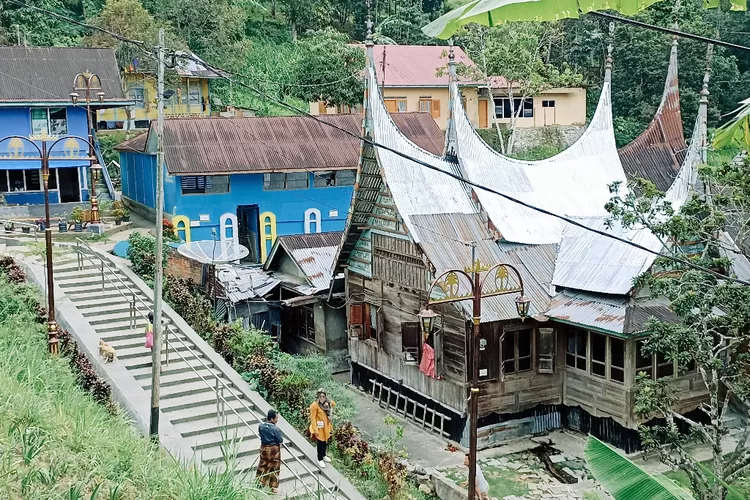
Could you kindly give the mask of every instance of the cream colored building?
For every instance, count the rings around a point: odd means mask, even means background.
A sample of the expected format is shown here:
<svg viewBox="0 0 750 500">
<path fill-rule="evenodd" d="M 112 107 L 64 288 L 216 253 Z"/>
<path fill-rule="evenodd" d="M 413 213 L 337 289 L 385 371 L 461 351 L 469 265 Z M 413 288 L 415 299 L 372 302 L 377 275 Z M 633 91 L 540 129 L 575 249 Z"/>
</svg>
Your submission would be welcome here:
<svg viewBox="0 0 750 500">
<path fill-rule="evenodd" d="M 377 73 L 387 108 L 392 112 L 429 112 L 443 131 L 447 126 L 447 120 L 449 99 L 447 65 L 447 48 L 439 46 L 376 45 L 374 49 Z M 584 124 L 586 117 L 586 90 L 582 88 L 554 88 L 523 102 L 523 109 L 517 121 L 519 127 L 536 127 L 550 125 L 571 125 Z M 494 106 L 490 102 L 488 89 L 483 83 L 473 82 L 460 83 L 464 106 L 473 125 L 478 128 L 492 127 L 491 111 L 495 109 L 499 123 L 510 123 L 510 105 L 506 91 L 501 88 L 502 78 L 495 78 L 499 88 L 493 89 Z M 346 106 L 328 107 L 322 102 L 310 103 L 310 113 L 316 115 L 361 112 L 361 105 L 354 108 Z M 460 47 L 454 48 L 456 63 L 474 64 Z M 520 99 L 516 99 L 516 108 L 522 104 Z"/>
</svg>

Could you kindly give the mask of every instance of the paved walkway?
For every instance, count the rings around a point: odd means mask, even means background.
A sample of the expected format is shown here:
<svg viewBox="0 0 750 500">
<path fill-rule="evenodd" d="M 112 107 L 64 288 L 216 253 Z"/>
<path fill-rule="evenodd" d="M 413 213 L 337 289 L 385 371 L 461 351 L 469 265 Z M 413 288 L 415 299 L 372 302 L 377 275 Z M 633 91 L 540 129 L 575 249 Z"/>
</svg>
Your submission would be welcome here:
<svg viewBox="0 0 750 500">
<path fill-rule="evenodd" d="M 448 441 L 440 438 L 435 434 L 426 431 L 413 423 L 382 408 L 367 394 L 354 387 L 349 385 L 350 393 L 357 410 L 356 414 L 352 417 L 352 422 L 363 432 L 370 442 L 376 442 L 379 433 L 388 433 L 388 428 L 384 422 L 386 415 L 395 418 L 404 426 L 404 435 L 401 443 L 405 448 L 408 455 L 407 459 L 411 464 L 421 467 L 439 467 L 459 465 L 463 463 L 464 455 L 462 451 L 451 452 L 446 449 Z"/>
</svg>

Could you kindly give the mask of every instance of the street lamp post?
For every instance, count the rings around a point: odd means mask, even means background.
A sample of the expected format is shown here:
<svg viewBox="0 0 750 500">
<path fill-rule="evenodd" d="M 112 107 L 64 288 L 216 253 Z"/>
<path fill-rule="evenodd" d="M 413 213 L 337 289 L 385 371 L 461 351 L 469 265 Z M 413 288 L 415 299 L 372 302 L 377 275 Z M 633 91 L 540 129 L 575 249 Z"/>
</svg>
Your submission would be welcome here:
<svg viewBox="0 0 750 500">
<path fill-rule="evenodd" d="M 498 296 L 516 293 L 520 294 L 515 303 L 518 315 L 523 321 L 528 315 L 530 301 L 524 294 L 523 282 L 519 273 L 513 266 L 506 264 L 497 264 L 487 267 L 481 265 L 475 257 L 476 243 L 472 243 L 472 266 L 461 270 L 456 269 L 447 271 L 434 280 L 427 292 L 427 306 L 418 314 L 422 331 L 425 336 L 431 333 L 436 313 L 430 309 L 431 305 L 473 300 L 473 334 L 471 344 L 472 380 L 469 398 L 470 407 L 469 412 L 470 428 L 469 466 L 468 500 L 476 500 L 477 432 L 478 423 L 479 373 L 479 348 L 481 305 L 482 298 Z M 436 286 L 441 292 L 436 298 L 432 298 L 432 293 Z M 512 279 L 512 273 L 518 281 L 516 285 Z"/>
<path fill-rule="evenodd" d="M 91 158 L 96 158 L 93 137 L 93 125 L 91 111 L 91 96 L 92 92 L 96 91 L 96 97 L 101 105 L 106 94 L 102 90 L 101 81 L 98 75 L 88 72 L 76 74 L 74 81 L 74 91 L 70 95 L 71 100 L 75 106 L 81 98 L 79 92 L 83 92 L 86 104 L 88 131 L 89 154 Z M 97 171 L 95 161 L 93 159 L 90 168 L 91 185 L 90 189 L 91 215 L 91 224 L 97 224 L 100 222 L 98 202 L 96 192 L 96 184 L 101 166 Z"/>
<path fill-rule="evenodd" d="M 47 303 L 48 325 L 48 353 L 55 355 L 59 354 L 58 337 L 58 329 L 55 317 L 55 305 L 52 250 L 52 231 L 50 223 L 49 181 L 50 171 L 49 162 L 51 157 L 56 159 L 67 160 L 83 159 L 77 153 L 78 141 L 82 141 L 91 147 L 91 143 L 80 137 L 70 136 L 59 138 L 55 136 L 50 136 L 45 132 L 38 136 L 9 136 L 0 139 L 0 145 L 6 143 L 7 154 L 0 154 L 0 161 L 39 161 L 41 165 L 44 195 L 45 215 L 45 242 L 47 273 L 47 291 L 48 299 Z M 59 143 L 63 143 L 64 154 L 56 158 L 50 154 Z M 25 153 L 27 144 L 33 147 L 31 155 Z M 47 141 L 53 141 L 48 148 Z M 41 146 L 37 145 L 35 141 L 39 141 Z M 92 160 L 89 156 L 84 159 Z"/>
</svg>

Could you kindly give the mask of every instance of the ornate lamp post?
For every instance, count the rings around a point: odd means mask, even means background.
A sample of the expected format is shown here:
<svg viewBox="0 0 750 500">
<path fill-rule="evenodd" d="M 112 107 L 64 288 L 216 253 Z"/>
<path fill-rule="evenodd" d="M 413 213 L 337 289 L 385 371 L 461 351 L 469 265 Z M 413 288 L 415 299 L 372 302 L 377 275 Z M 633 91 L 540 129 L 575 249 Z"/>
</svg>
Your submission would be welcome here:
<svg viewBox="0 0 750 500">
<path fill-rule="evenodd" d="M 498 296 L 516 293 L 520 294 L 515 302 L 518 315 L 523 320 L 528 316 L 530 300 L 524 295 L 523 281 L 519 273 L 513 266 L 506 264 L 497 264 L 487 267 L 483 266 L 475 256 L 476 244 L 472 242 L 472 266 L 461 270 L 456 269 L 447 271 L 434 280 L 427 292 L 427 306 L 418 315 L 423 334 L 427 335 L 432 331 L 434 320 L 438 315 L 430 309 L 431 305 L 469 300 L 473 301 L 473 335 L 471 349 L 472 386 L 470 390 L 469 403 L 470 435 L 468 500 L 476 500 L 476 467 L 478 412 L 479 346 L 481 309 L 481 298 Z M 436 286 L 442 292 L 433 299 L 432 293 Z M 517 284 L 511 279 L 512 274 L 517 278 Z"/>
<path fill-rule="evenodd" d="M 90 169 L 91 173 L 90 202 L 91 200 L 91 223 L 97 225 L 100 221 L 98 203 L 96 192 L 97 173 L 101 171 L 101 166 L 95 163 L 96 159 L 93 137 L 93 127 L 91 111 L 91 102 L 92 92 L 96 91 L 95 95 L 101 105 L 106 94 L 102 91 L 101 80 L 97 75 L 87 71 L 87 72 L 77 74 L 74 79 L 74 91 L 70 95 L 71 101 L 76 106 L 81 98 L 79 92 L 83 92 L 86 104 L 88 131 L 89 156 L 93 158 Z"/>
<path fill-rule="evenodd" d="M 7 154 L 0 154 L 0 161 L 39 161 L 41 165 L 44 194 L 45 214 L 45 242 L 47 273 L 47 289 L 48 301 L 47 305 L 48 323 L 48 353 L 55 355 L 59 353 L 57 324 L 55 318 L 55 305 L 52 250 L 52 231 L 50 223 L 49 182 L 50 171 L 49 164 L 50 159 L 70 160 L 81 159 L 91 160 L 91 157 L 79 157 L 78 152 L 78 141 L 82 141 L 92 147 L 91 143 L 85 139 L 73 136 L 57 137 L 48 135 L 45 131 L 42 135 L 25 137 L 21 136 L 11 136 L 0 138 L 0 150 L 6 149 Z M 63 143 L 63 154 L 55 157 L 51 154 L 56 145 Z M 26 145 L 31 145 L 31 154 L 26 154 Z M 53 141 L 48 148 L 47 141 Z M 41 146 L 37 145 L 35 141 L 39 141 Z"/>
</svg>

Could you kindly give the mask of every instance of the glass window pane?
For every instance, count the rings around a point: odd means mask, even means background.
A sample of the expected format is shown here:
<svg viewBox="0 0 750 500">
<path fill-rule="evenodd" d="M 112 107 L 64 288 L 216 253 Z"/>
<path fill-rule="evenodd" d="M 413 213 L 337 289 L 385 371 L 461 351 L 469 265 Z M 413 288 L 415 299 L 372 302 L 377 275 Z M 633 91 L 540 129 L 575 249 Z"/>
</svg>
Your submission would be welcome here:
<svg viewBox="0 0 750 500">
<path fill-rule="evenodd" d="M 55 168 L 51 168 L 49 169 L 50 173 L 48 183 L 49 189 L 57 189 L 57 173 Z"/>
<path fill-rule="evenodd" d="M 531 356 L 531 346 L 532 330 L 530 329 L 515 332 L 518 338 L 518 356 L 522 357 Z"/>
<path fill-rule="evenodd" d="M 45 133 L 49 133 L 47 125 L 47 109 L 31 109 L 31 121 L 32 135 L 39 135 Z"/>
<path fill-rule="evenodd" d="M 606 362 L 606 337 L 602 335 L 595 333 L 591 333 L 591 353 L 592 361 L 596 361 L 602 363 Z"/>
<path fill-rule="evenodd" d="M 352 186 L 355 184 L 356 176 L 356 170 L 344 170 L 336 172 L 336 186 Z"/>
<path fill-rule="evenodd" d="M 599 376 L 604 377 L 606 376 L 605 365 L 606 364 L 602 363 L 592 361 L 591 368 L 592 374 Z"/>
<path fill-rule="evenodd" d="M 10 191 L 24 191 L 24 170 L 9 170 L 10 186 Z"/>
<path fill-rule="evenodd" d="M 200 87 L 191 85 L 189 91 L 189 99 L 190 105 L 199 105 L 201 102 L 201 91 Z"/>
<path fill-rule="evenodd" d="M 286 174 L 282 173 L 265 173 L 264 176 L 264 190 L 280 190 L 284 189 L 285 185 Z"/>
<path fill-rule="evenodd" d="M 129 98 L 135 102 L 135 107 L 140 108 L 145 108 L 145 95 L 144 88 L 139 87 L 129 89 Z M 173 101 L 174 95 L 167 100 L 166 102 Z"/>
<path fill-rule="evenodd" d="M 6 192 L 9 190 L 7 172 L 6 170 L 0 170 L 0 192 Z"/>
<path fill-rule="evenodd" d="M 518 363 L 518 371 L 527 371 L 531 369 L 531 359 L 530 357 L 527 357 L 523 358 L 519 358 Z"/>
<path fill-rule="evenodd" d="M 624 370 L 617 368 L 612 367 L 610 371 L 610 376 L 611 380 L 622 383 L 623 381 L 624 383 Z"/>
<path fill-rule="evenodd" d="M 575 354 L 576 350 L 576 336 L 575 332 L 571 331 L 570 331 L 567 336 L 567 345 L 566 350 L 568 353 Z"/>
<path fill-rule="evenodd" d="M 577 357 L 577 368 L 585 371 L 587 368 L 587 361 L 585 357 Z"/>
<path fill-rule="evenodd" d="M 584 331 L 578 331 L 576 335 L 577 337 L 577 355 L 586 357 L 587 339 L 587 333 Z"/>
<path fill-rule="evenodd" d="M 307 171 L 303 172 L 291 172 L 286 174 L 286 189 L 304 189 L 308 187 L 308 172 Z"/>
<path fill-rule="evenodd" d="M 27 191 L 39 191 L 42 189 L 41 182 L 41 171 L 37 169 L 35 170 L 25 170 L 26 187 Z"/>
<path fill-rule="evenodd" d="M 610 338 L 611 365 L 613 367 L 624 368 L 624 342 L 618 339 Z"/>
<path fill-rule="evenodd" d="M 511 361 L 515 359 L 515 351 L 514 332 L 506 332 L 503 337 L 502 350 L 502 357 L 503 361 L 511 360 Z"/>
<path fill-rule="evenodd" d="M 427 100 L 423 99 L 419 101 L 419 107 L 420 112 L 430 112 L 431 110 L 431 100 Z"/>
<path fill-rule="evenodd" d="M 313 172 L 313 187 L 319 188 L 322 187 L 328 187 L 337 185 L 338 172 L 326 171 L 328 172 Z"/>
<path fill-rule="evenodd" d="M 407 110 L 407 101 L 403 100 L 399 100 L 397 103 L 398 108 L 398 112 L 406 112 Z"/>
<path fill-rule="evenodd" d="M 68 133 L 67 124 L 67 119 L 66 108 L 54 108 L 49 110 L 50 122 L 50 135 L 64 135 Z"/>
<path fill-rule="evenodd" d="M 570 354 L 567 354 L 566 357 L 566 363 L 568 366 L 575 367 L 575 356 Z"/>
</svg>

